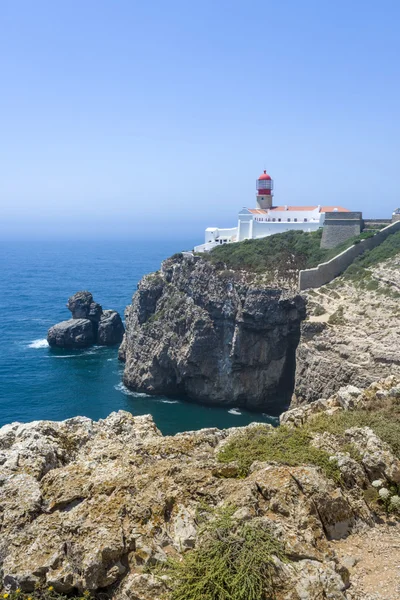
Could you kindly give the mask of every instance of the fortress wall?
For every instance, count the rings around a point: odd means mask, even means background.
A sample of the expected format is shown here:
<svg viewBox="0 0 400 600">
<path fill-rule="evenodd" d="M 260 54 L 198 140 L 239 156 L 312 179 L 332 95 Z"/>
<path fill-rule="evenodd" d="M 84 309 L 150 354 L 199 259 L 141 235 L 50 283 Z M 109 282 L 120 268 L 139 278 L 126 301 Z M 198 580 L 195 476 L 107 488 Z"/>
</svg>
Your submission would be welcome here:
<svg viewBox="0 0 400 600">
<path fill-rule="evenodd" d="M 325 217 L 324 226 L 321 242 L 321 248 L 329 249 L 337 246 L 349 239 L 349 238 L 357 236 L 361 233 L 362 227 L 362 212 L 334 212 L 332 213 L 326 213 Z"/>
<path fill-rule="evenodd" d="M 352 246 L 329 261 L 318 265 L 317 267 L 300 271 L 299 276 L 299 290 L 301 291 L 310 288 L 316 288 L 328 283 L 347 269 L 357 256 L 380 245 L 388 236 L 400 230 L 400 221 L 390 224 L 372 237 L 361 241 L 360 243 Z"/>
</svg>

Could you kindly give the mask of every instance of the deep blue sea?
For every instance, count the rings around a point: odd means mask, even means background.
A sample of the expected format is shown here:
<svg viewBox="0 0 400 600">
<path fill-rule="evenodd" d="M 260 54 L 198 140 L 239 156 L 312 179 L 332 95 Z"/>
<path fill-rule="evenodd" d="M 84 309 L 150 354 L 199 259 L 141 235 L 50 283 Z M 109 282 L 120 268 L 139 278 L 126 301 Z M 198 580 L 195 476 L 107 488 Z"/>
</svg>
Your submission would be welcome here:
<svg viewBox="0 0 400 600">
<path fill-rule="evenodd" d="M 221 428 L 244 425 L 254 421 L 274 422 L 267 415 L 248 413 L 241 409 L 213 408 L 162 397 L 152 397 L 128 391 L 122 384 L 123 365 L 117 360 L 117 348 L 94 347 L 77 351 L 51 350 L 47 345 L 46 336 L 48 328 L 55 323 L 69 318 L 70 314 L 65 305 L 69 296 L 82 288 L 91 291 L 95 300 L 105 308 L 117 309 L 122 315 L 143 275 L 158 269 L 162 260 L 175 252 L 192 247 L 195 240 L 157 242 L 0 242 L 0 426 L 13 421 L 26 422 L 39 419 L 60 420 L 81 414 L 96 420 L 105 417 L 112 411 L 123 409 L 137 415 L 150 413 L 163 434 L 167 434 L 213 426 Z"/>
</svg>

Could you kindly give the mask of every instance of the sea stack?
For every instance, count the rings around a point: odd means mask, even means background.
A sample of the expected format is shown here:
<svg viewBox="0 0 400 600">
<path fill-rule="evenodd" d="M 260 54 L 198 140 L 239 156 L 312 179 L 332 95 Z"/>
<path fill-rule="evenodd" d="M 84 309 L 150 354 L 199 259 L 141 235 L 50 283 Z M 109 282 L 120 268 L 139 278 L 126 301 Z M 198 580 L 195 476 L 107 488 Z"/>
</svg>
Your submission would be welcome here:
<svg viewBox="0 0 400 600">
<path fill-rule="evenodd" d="M 72 318 L 61 322 L 51 327 L 48 331 L 47 340 L 50 346 L 62 348 L 84 348 L 95 344 L 109 346 L 119 344 L 122 340 L 124 333 L 124 327 L 120 316 L 118 312 L 113 310 L 103 310 L 101 305 L 93 300 L 92 294 L 87 291 L 79 291 L 68 299 L 67 308 L 72 312 Z"/>
</svg>

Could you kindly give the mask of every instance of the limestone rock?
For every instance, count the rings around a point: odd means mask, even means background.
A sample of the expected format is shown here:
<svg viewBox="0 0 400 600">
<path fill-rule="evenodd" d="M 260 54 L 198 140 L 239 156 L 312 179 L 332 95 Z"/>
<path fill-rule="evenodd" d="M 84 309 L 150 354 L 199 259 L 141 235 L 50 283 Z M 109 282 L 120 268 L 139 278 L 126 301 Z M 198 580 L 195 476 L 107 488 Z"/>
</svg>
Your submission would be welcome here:
<svg viewBox="0 0 400 600">
<path fill-rule="evenodd" d="M 138 289 L 126 311 L 126 331 L 119 357 L 126 361 L 124 383 L 129 388 L 148 393 L 181 396 L 205 403 L 244 406 L 278 412 L 288 405 L 293 387 L 294 356 L 300 333 L 300 324 L 305 315 L 304 298 L 290 291 L 258 284 L 246 275 L 226 270 L 223 265 L 217 268 L 208 261 L 197 257 L 180 255 L 164 261 L 160 272 L 144 277 L 139 284 Z"/>
<path fill-rule="evenodd" d="M 95 322 L 99 321 L 102 313 L 102 309 L 101 305 L 93 301 L 93 297 L 91 293 L 86 291 L 79 291 L 68 299 L 67 308 L 71 311 L 73 319 L 81 319 L 79 318 L 89 319 Z"/>
<path fill-rule="evenodd" d="M 119 313 L 113 310 L 104 310 L 100 318 L 97 335 L 97 343 L 100 345 L 113 345 L 120 344 L 122 341 L 124 333 L 124 327 Z"/>
<path fill-rule="evenodd" d="M 72 319 L 57 324 L 49 329 L 47 339 L 50 346 L 62 348 L 84 348 L 96 343 L 100 345 L 114 345 L 118 344 L 122 341 L 124 333 L 124 327 L 120 316 L 118 312 L 111 310 L 103 310 L 100 304 L 93 301 L 93 297 L 91 293 L 87 291 L 79 291 L 68 299 L 67 308 L 72 312 Z"/>
<path fill-rule="evenodd" d="M 84 348 L 92 345 L 95 341 L 95 333 L 92 322 L 85 318 L 76 318 L 61 322 L 51 327 L 48 332 L 47 339 L 49 346 L 63 348 Z"/>
<path fill-rule="evenodd" d="M 350 384 L 363 389 L 373 382 L 390 375 L 400 375 L 400 353 L 398 341 L 400 330 L 398 314 L 398 300 L 394 292 L 400 291 L 400 254 L 370 269 L 371 283 L 375 283 L 379 290 L 358 287 L 356 283 L 342 277 L 335 280 L 332 286 L 326 286 L 303 293 L 309 301 L 308 320 L 303 322 L 301 328 L 301 336 L 296 355 L 296 373 L 292 407 L 305 402 L 310 402 L 331 396 L 341 388 Z M 326 311 L 323 316 L 314 316 L 312 312 L 312 304 L 316 302 Z M 331 323 L 330 319 L 341 306 L 343 317 Z"/>
<path fill-rule="evenodd" d="M 285 587 L 285 599 L 294 600 L 328 597 L 342 600 L 345 581 L 335 562 L 330 540 L 346 536 L 359 521 L 368 523 L 370 516 L 364 502 L 362 510 L 354 498 L 363 491 L 340 488 L 316 467 L 254 463 L 251 474 L 245 480 L 234 475 L 224 478 L 216 457 L 220 447 L 241 429 L 223 430 L 212 428 L 163 437 L 149 415 L 136 417 L 122 410 L 96 422 L 80 417 L 57 423 L 47 421 L 25 424 L 14 423 L 0 429 L 0 504 L 2 511 L 0 546 L 0 568 L 5 586 L 30 592 L 36 584 L 51 585 L 61 593 L 86 590 L 107 592 L 114 600 L 166 600 L 168 593 L 166 582 L 148 573 L 148 567 L 190 551 L 198 542 L 198 514 L 211 518 L 203 506 L 236 506 L 235 520 L 265 524 L 284 545 L 293 562 L 287 564 L 276 562 L 280 580 Z"/>
</svg>

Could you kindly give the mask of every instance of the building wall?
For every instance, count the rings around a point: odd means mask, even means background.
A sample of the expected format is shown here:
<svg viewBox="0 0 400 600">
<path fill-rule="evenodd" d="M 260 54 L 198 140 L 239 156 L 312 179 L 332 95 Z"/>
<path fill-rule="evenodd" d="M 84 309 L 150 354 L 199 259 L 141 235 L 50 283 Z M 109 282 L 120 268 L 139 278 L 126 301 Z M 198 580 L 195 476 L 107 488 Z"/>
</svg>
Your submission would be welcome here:
<svg viewBox="0 0 400 600">
<path fill-rule="evenodd" d="M 261 222 L 254 220 L 253 223 L 253 238 L 258 238 L 265 237 L 271 235 L 288 231 L 296 230 L 301 230 L 309 232 L 318 230 L 321 226 L 319 222 L 279 222 Z"/>
<path fill-rule="evenodd" d="M 345 271 L 352 263 L 356 257 L 360 255 L 367 250 L 373 249 L 379 245 L 390 235 L 400 230 L 400 220 L 386 227 L 372 237 L 361 241 L 360 243 L 354 245 L 329 261 L 321 264 L 314 268 L 300 271 L 299 276 L 299 291 L 311 288 L 316 288 L 326 284 Z"/>
<path fill-rule="evenodd" d="M 331 213 L 326 213 L 321 243 L 321 247 L 326 249 L 333 248 L 344 242 L 350 238 L 359 235 L 362 230 L 362 212 L 333 212 Z"/>
</svg>

